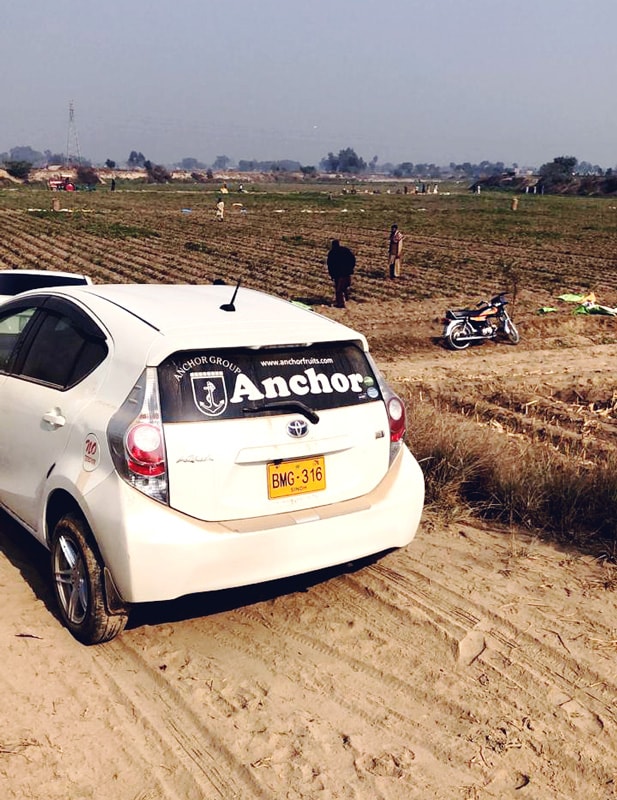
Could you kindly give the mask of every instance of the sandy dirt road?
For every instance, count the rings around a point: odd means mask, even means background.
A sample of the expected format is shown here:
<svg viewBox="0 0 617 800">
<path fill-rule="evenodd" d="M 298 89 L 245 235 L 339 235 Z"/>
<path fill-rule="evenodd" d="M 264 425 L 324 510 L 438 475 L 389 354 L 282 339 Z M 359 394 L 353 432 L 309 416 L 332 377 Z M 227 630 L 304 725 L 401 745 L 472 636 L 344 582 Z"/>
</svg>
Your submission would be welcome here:
<svg viewBox="0 0 617 800">
<path fill-rule="evenodd" d="M 617 691 L 614 568 L 589 557 L 563 551 L 521 534 L 464 525 L 444 527 L 428 516 L 413 544 L 356 570 L 319 575 L 320 582 L 289 581 L 251 591 L 231 592 L 140 609 L 131 629 L 109 644 L 89 649 L 77 644 L 57 622 L 44 577 L 46 558 L 9 520 L 1 519 L 0 589 L 3 599 L 0 635 L 2 641 L 0 775 L 4 799 L 115 798 L 126 800 L 221 798 L 538 798 L 614 798 L 617 775 Z"/>
<path fill-rule="evenodd" d="M 139 608 L 119 639 L 90 649 L 76 643 L 55 618 L 45 553 L 8 518 L 0 515 L 0 639 L 1 645 L 0 783 L 3 800 L 99 800 L 305 799 L 404 800 L 411 798 L 510 798 L 607 800 L 617 796 L 617 571 L 608 561 L 560 548 L 522 532 L 466 523 L 445 525 L 427 511 L 416 539 L 407 547 L 366 563 L 294 580 Z M 506 347 L 488 359 L 485 351 L 455 354 L 456 362 L 440 351 L 420 353 L 416 359 L 384 362 L 386 374 L 398 380 L 426 381 L 441 373 L 454 381 L 487 369 L 526 373 L 562 374 L 566 361 L 557 350 L 530 354 Z M 612 364 L 612 351 L 592 342 L 596 358 Z"/>
</svg>

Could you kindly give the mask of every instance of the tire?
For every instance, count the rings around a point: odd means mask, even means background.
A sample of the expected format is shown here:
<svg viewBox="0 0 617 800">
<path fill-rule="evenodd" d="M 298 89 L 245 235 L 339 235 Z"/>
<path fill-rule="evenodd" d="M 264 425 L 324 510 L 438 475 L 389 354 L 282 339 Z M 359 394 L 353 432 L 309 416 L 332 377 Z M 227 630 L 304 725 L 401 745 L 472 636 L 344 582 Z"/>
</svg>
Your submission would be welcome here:
<svg viewBox="0 0 617 800">
<path fill-rule="evenodd" d="M 462 350 L 467 348 L 470 344 L 470 340 L 461 341 L 461 339 L 466 334 L 464 321 L 459 321 L 448 327 L 444 335 L 445 341 L 450 349 L 457 350 Z"/>
<path fill-rule="evenodd" d="M 128 620 L 128 608 L 121 605 L 113 615 L 108 612 L 106 603 L 103 564 L 88 526 L 82 518 L 71 514 L 61 518 L 54 528 L 51 543 L 51 566 L 54 591 L 63 623 L 77 640 L 86 645 L 96 644 L 111 640 L 123 630 Z"/>
<path fill-rule="evenodd" d="M 515 345 L 520 342 L 520 335 L 516 327 L 512 321 L 508 318 L 504 320 L 504 331 L 507 337 L 511 343 Z"/>
</svg>

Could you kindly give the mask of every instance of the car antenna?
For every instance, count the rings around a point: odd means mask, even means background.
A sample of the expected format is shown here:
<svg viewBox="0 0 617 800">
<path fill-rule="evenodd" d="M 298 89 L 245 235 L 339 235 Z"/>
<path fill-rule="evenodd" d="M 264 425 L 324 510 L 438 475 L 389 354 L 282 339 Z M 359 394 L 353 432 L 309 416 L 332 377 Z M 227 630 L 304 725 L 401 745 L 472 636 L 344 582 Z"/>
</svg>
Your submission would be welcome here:
<svg viewBox="0 0 617 800">
<path fill-rule="evenodd" d="M 220 306 L 220 309 L 227 312 L 234 312 L 236 309 L 234 303 L 239 287 L 241 283 L 241 279 L 239 279 L 236 286 L 230 303 L 227 303 Z"/>
</svg>

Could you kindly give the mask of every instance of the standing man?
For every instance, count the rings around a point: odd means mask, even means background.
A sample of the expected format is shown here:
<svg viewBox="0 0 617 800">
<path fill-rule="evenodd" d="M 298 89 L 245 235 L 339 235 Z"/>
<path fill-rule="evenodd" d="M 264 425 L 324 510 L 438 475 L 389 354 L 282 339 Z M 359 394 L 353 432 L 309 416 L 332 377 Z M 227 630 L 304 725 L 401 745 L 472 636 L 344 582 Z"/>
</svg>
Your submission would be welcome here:
<svg viewBox="0 0 617 800">
<path fill-rule="evenodd" d="M 335 307 L 340 308 L 345 308 L 345 301 L 349 299 L 349 295 L 351 284 L 351 277 L 354 271 L 356 260 L 354 254 L 349 248 L 341 246 L 339 240 L 334 239 L 331 243 L 331 248 L 328 254 L 327 259 L 328 272 L 334 283 L 335 295 Z"/>
<path fill-rule="evenodd" d="M 400 277 L 401 271 L 401 260 L 403 249 L 403 235 L 399 230 L 397 224 L 392 224 L 389 240 L 389 278 L 392 279 Z"/>
</svg>

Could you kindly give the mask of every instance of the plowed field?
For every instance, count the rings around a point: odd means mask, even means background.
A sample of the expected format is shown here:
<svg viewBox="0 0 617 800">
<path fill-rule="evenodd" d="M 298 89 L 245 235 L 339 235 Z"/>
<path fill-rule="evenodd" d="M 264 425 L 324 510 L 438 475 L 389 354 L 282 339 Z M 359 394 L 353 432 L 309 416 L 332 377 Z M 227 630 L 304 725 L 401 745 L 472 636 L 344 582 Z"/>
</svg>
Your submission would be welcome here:
<svg viewBox="0 0 617 800">
<path fill-rule="evenodd" d="M 4 668 L 0 673 L 0 777 L 4 799 L 115 798 L 122 800 L 263 798 L 385 800 L 472 798 L 612 798 L 617 796 L 617 574 L 611 560 L 546 543 L 532 532 L 473 523 L 446 523 L 429 509 L 411 546 L 381 558 L 308 577 L 136 609 L 128 629 L 114 642 L 95 648 L 80 647 L 55 619 L 46 554 L 6 517 L 0 517 L 0 638 Z M 559 293 L 594 291 L 600 304 L 617 305 L 615 242 L 617 210 L 603 199 L 524 197 L 514 213 L 506 196 L 355 194 L 316 191 L 228 195 L 224 223 L 214 219 L 214 192 L 138 191 L 79 193 L 61 198 L 67 210 L 51 213 L 51 193 L 0 190 L 0 262 L 3 267 L 52 268 L 88 272 L 95 281 L 209 282 L 219 277 L 298 300 L 364 331 L 383 370 L 415 402 L 455 411 L 506 436 L 528 439 L 584 464 L 616 449 L 615 317 L 574 315 Z M 441 318 L 446 307 L 470 304 L 506 288 L 522 338 L 520 345 L 488 343 L 455 354 L 440 346 Z M 353 248 L 358 258 L 352 298 L 346 310 L 334 309 L 324 261 L 332 237 Z M 406 233 L 404 275 L 398 283 L 384 280 L 386 236 L 393 221 Z M 542 317 L 541 305 L 557 309 Z"/>
</svg>

